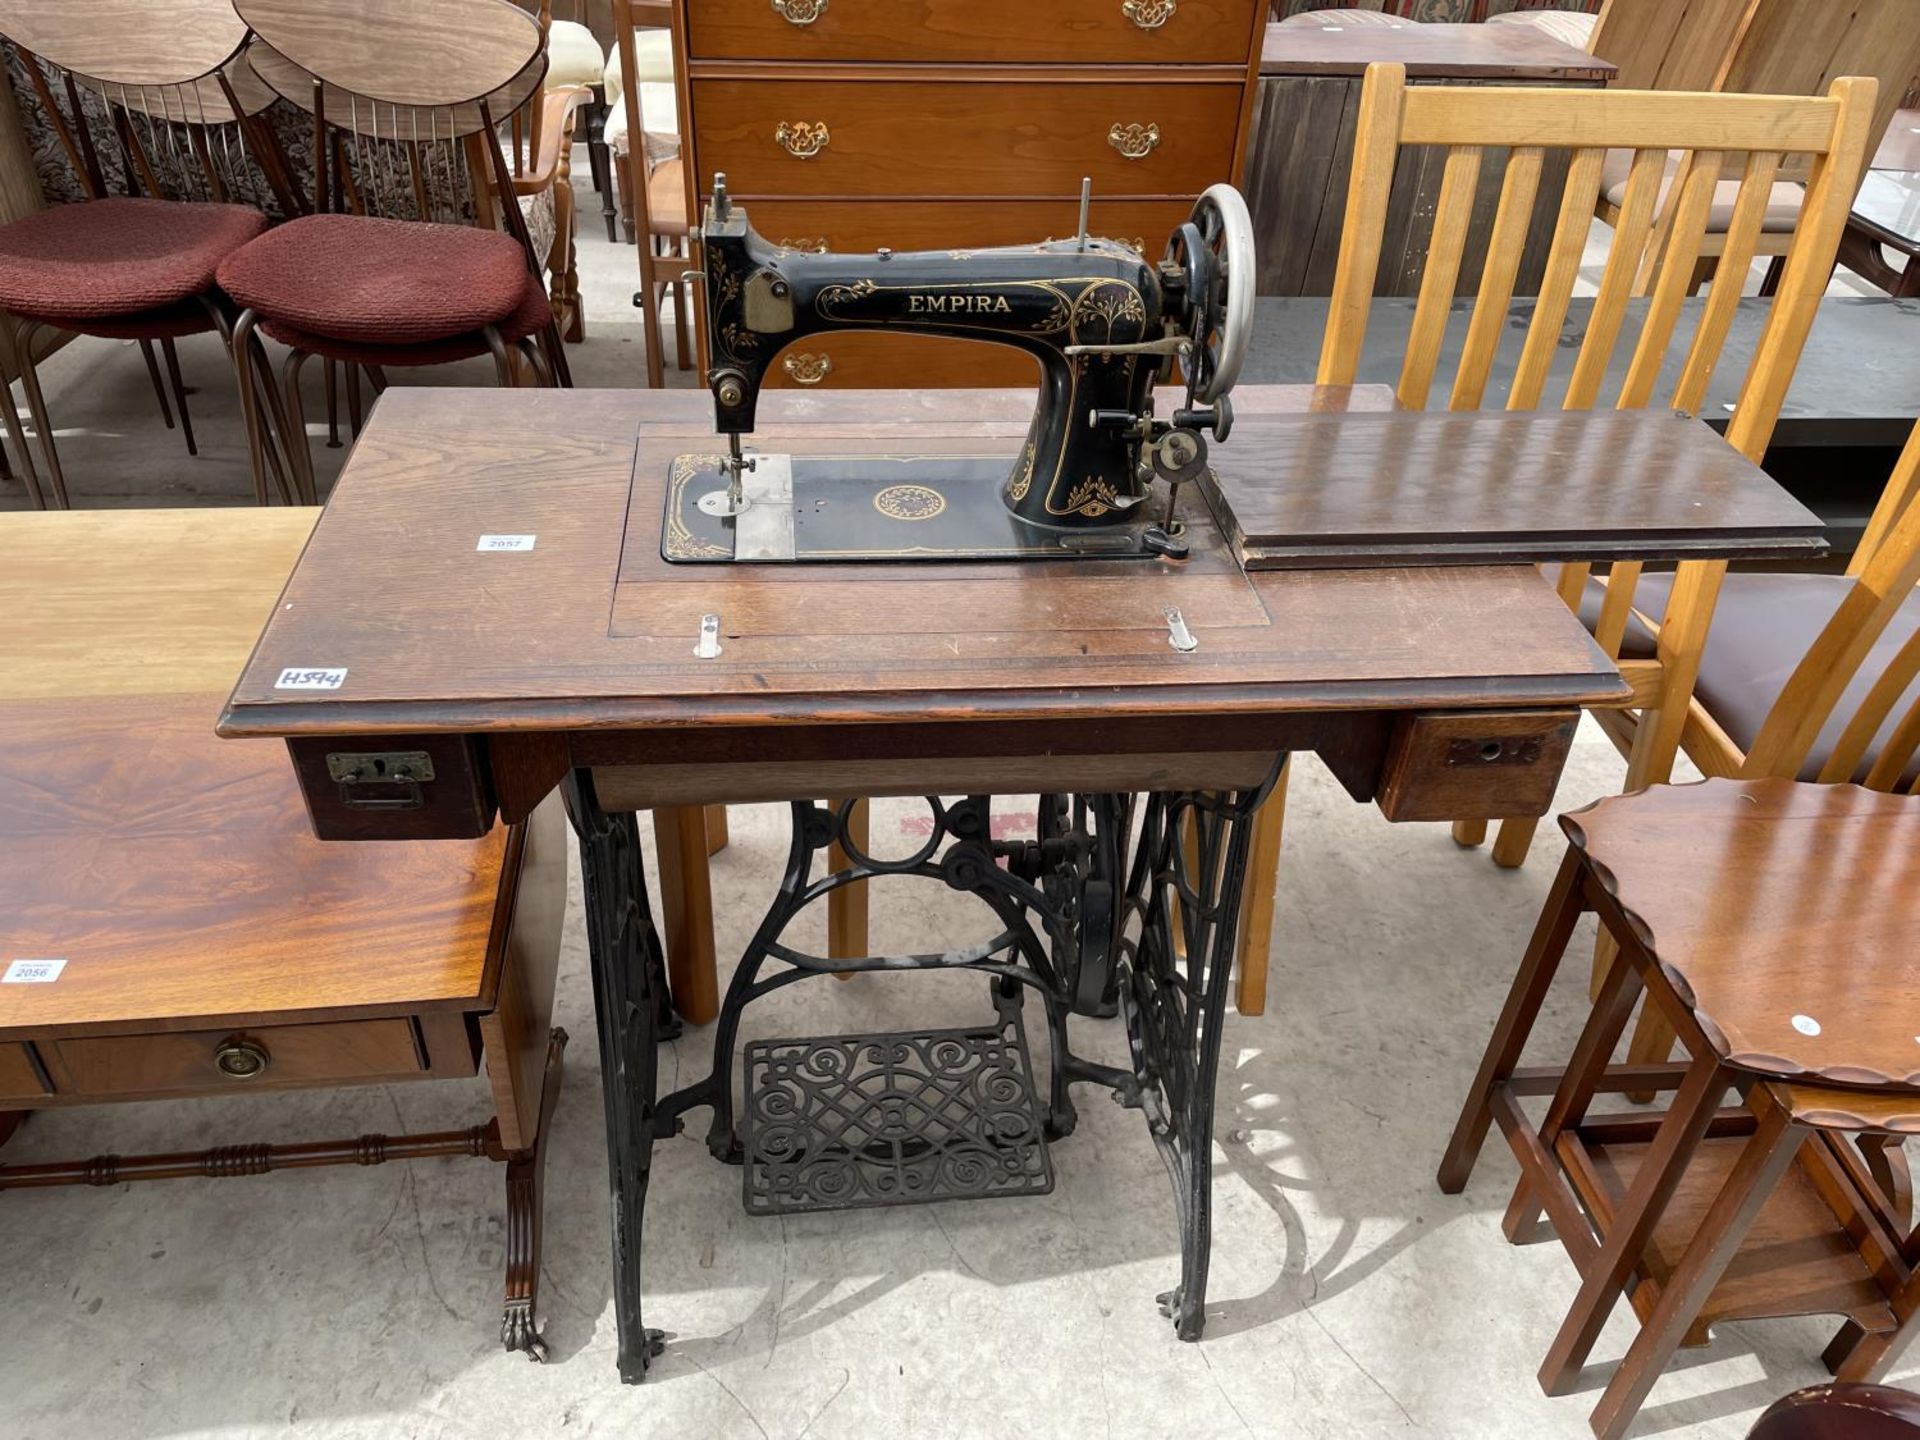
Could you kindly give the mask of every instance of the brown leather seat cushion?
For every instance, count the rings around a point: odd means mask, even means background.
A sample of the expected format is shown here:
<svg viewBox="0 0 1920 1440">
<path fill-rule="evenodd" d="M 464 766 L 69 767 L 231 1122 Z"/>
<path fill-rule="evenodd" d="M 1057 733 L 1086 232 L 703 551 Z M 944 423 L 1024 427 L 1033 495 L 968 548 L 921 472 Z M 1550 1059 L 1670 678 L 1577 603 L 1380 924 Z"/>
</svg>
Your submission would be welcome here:
<svg viewBox="0 0 1920 1440">
<path fill-rule="evenodd" d="M 1607 889 L 1635 919 L 1648 947 L 1719 1053 L 1740 1066 L 1776 1076 L 1920 1088 L 1920 1044 L 1916 1044 L 1913 1001 L 1920 979 L 1920 797 L 1880 794 L 1848 785 L 1805 785 L 1777 779 L 1666 786 L 1603 801 L 1561 819 L 1578 848 L 1607 872 Z"/>
<path fill-rule="evenodd" d="M 450 339 L 504 320 L 523 303 L 528 267 L 520 243 L 504 233 L 470 227 L 338 214 L 318 214 L 284 223 L 230 256 L 219 266 L 219 283 L 238 303 L 283 326 L 340 341 L 379 345 L 414 345 Z"/>
<path fill-rule="evenodd" d="M 171 307 L 212 289 L 220 262 L 260 234 L 268 223 L 259 211 L 246 206 L 118 197 L 53 207 L 0 226 L 0 310 L 50 321 L 68 329 L 87 330 L 91 321 L 116 319 Z"/>
<path fill-rule="evenodd" d="M 1741 749 L 1748 749 L 1789 677 L 1853 584 L 1839 575 L 1735 572 L 1724 580 L 1695 692 L 1706 709 Z M 1920 595 L 1909 598 L 1867 658 L 1816 743 L 1800 778 L 1815 778 L 1873 683 L 1920 625 Z M 1673 577 L 1664 573 L 1644 575 L 1634 597 L 1637 608 L 1657 618 L 1666 605 Z M 1918 681 L 1894 708 L 1880 735 L 1883 741 L 1920 694 Z M 1597 582 L 1582 615 L 1591 626 L 1598 616 Z M 1652 655 L 1651 635 L 1635 624 L 1645 655 Z M 1908 766 L 1906 781 L 1909 785 L 1920 770 L 1920 758 Z M 1865 765 L 1854 778 L 1865 778 Z"/>
</svg>

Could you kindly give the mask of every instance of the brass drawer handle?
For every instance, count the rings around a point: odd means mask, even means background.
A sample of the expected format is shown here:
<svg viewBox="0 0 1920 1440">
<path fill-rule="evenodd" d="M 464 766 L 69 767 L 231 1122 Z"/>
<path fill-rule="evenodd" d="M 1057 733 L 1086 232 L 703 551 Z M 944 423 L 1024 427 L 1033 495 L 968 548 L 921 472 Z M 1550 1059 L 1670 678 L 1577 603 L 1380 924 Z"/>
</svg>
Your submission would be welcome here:
<svg viewBox="0 0 1920 1440">
<path fill-rule="evenodd" d="M 1123 14 L 1140 29 L 1150 31 L 1160 29 L 1177 11 L 1177 0 L 1125 0 L 1121 7 Z"/>
<path fill-rule="evenodd" d="M 1157 124 L 1124 124 L 1115 123 L 1109 131 L 1108 142 L 1124 159 L 1137 160 L 1144 158 L 1159 146 L 1161 136 Z"/>
<path fill-rule="evenodd" d="M 822 254 L 827 253 L 830 248 L 827 239 L 820 237 L 799 237 L 795 238 L 782 238 L 776 242 L 779 248 L 798 252 Z"/>
<path fill-rule="evenodd" d="M 803 27 L 814 23 L 828 8 L 829 0 L 772 0 L 772 9 L 792 25 Z"/>
<path fill-rule="evenodd" d="M 783 362 L 784 371 L 799 385 L 812 386 L 820 384 L 832 372 L 833 364 L 830 355 L 803 352 L 786 355 Z"/>
<path fill-rule="evenodd" d="M 791 155 L 802 160 L 814 157 L 827 147 L 830 141 L 830 134 L 825 122 L 783 122 L 776 129 L 773 139 Z"/>
<path fill-rule="evenodd" d="M 270 1062 L 269 1052 L 256 1041 L 236 1035 L 222 1042 L 215 1052 L 214 1058 L 216 1066 L 222 1074 L 230 1078 L 242 1080 L 256 1078 L 267 1070 Z"/>
</svg>

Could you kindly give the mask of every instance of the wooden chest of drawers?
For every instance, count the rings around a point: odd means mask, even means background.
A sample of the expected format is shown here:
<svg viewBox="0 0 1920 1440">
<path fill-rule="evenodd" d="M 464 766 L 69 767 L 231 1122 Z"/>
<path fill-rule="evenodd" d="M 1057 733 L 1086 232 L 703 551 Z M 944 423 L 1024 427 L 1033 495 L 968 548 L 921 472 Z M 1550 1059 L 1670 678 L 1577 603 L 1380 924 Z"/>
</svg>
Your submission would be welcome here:
<svg viewBox="0 0 1920 1440">
<path fill-rule="evenodd" d="M 690 214 L 700 214 L 717 171 L 761 234 L 797 248 L 848 250 L 969 248 L 1033 242 L 1074 233 L 1082 177 L 1093 181 L 1092 230 L 1157 254 L 1201 191 L 1242 171 L 1265 16 L 1261 0 L 829 0 L 676 0 L 675 36 Z M 862 334 L 811 338 L 777 357 L 769 383 L 829 388 L 1029 384 L 1036 373 L 1030 358 L 991 343 Z"/>
</svg>

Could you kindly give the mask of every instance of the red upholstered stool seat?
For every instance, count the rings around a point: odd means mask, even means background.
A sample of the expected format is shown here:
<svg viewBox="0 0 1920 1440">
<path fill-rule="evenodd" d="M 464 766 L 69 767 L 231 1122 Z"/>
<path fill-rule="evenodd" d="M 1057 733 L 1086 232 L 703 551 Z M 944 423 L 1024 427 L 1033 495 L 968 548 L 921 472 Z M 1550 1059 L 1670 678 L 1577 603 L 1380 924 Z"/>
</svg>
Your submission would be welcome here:
<svg viewBox="0 0 1920 1440">
<path fill-rule="evenodd" d="M 97 323 L 173 307 L 213 288 L 220 261 L 262 233 L 268 222 L 258 210 L 238 205 L 183 203 L 141 198 L 111 198 L 54 207 L 0 226 L 0 310 L 80 331 L 94 331 Z"/>
<path fill-rule="evenodd" d="M 488 354 L 488 345 L 477 327 L 444 339 L 414 344 L 380 344 L 338 339 L 269 319 L 259 325 L 264 334 L 289 348 L 352 364 L 387 367 L 433 366 Z M 521 265 L 522 294 L 513 312 L 492 322 L 508 346 L 543 329 L 551 319 L 550 301 L 538 279 Z"/>
<path fill-rule="evenodd" d="M 516 313 L 525 303 L 529 269 L 520 243 L 504 233 L 467 227 L 324 213 L 296 219 L 269 232 L 226 258 L 217 271 L 220 285 L 241 305 L 258 311 L 269 334 L 298 332 L 335 341 L 386 347 L 423 345 L 467 335 Z"/>
</svg>

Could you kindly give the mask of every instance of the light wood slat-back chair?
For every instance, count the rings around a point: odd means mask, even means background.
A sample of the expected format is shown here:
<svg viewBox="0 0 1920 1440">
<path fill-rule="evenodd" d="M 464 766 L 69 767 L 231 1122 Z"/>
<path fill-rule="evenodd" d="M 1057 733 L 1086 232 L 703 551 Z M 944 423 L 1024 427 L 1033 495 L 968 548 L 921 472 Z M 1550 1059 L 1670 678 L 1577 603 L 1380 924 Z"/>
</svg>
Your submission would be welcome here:
<svg viewBox="0 0 1920 1440">
<path fill-rule="evenodd" d="M 674 317 L 677 369 L 690 369 L 692 356 L 688 315 L 689 287 L 679 276 L 692 263 L 686 256 L 690 226 L 686 184 L 680 156 L 649 164 L 641 99 L 642 64 L 636 41 L 638 31 L 671 31 L 674 10 L 669 0 L 613 0 L 621 85 L 620 105 L 627 131 L 623 171 L 624 201 L 631 206 L 641 284 L 635 298 L 647 321 L 646 367 L 648 387 L 659 388 L 664 384 L 662 309 L 665 292 L 672 287 L 675 296 Z"/>
<path fill-rule="evenodd" d="M 1915 1061 L 1912 976 L 1920 899 L 1920 430 L 1917 426 L 1875 516 L 1869 544 L 1777 694 L 1749 748 L 1720 777 L 1601 801 L 1561 821 L 1573 842 L 1487 1049 L 1438 1174 L 1443 1191 L 1462 1189 L 1490 1125 L 1499 1122 L 1523 1167 L 1505 1225 L 1516 1243 L 1533 1235 L 1543 1206 L 1584 1282 L 1540 1373 L 1549 1394 L 1569 1389 L 1617 1298 L 1628 1294 L 1643 1326 L 1593 1412 L 1597 1434 L 1620 1434 L 1679 1344 L 1703 1344 L 1717 1316 L 1837 1312 L 1847 1318 L 1823 1358 L 1842 1381 L 1878 1380 L 1920 1332 L 1920 1247 L 1903 1139 L 1920 1131 L 1920 1062 Z M 1581 910 L 1593 909 L 1620 951 L 1596 989 L 1588 1025 L 1563 1068 L 1519 1070 L 1519 1062 Z M 1736 1295 L 1715 1288 L 1771 1192 L 1783 1182 L 1799 1186 L 1801 1202 L 1774 1210 L 1763 1244 L 1742 1254 Z M 1664 1039 L 1659 1053 L 1609 1062 L 1641 991 Z M 1676 1090 L 1666 1112 L 1586 1117 L 1596 1092 Z M 1538 1127 L 1518 1107 L 1521 1095 L 1553 1094 Z M 1715 1112 L 1728 1088 L 1741 1093 L 1743 1110 Z M 1629 1172 L 1615 1150 L 1634 1145 L 1644 1158 Z M 1677 1030 L 1685 1063 L 1664 1064 Z"/>
<path fill-rule="evenodd" d="M 8 388 L 0 384 L 0 419 L 21 456 L 24 479 L 35 504 L 67 505 L 67 487 L 34 361 L 42 331 L 57 330 L 138 341 L 167 426 L 175 425 L 153 348 L 161 347 L 188 452 L 197 454 L 175 340 L 214 331 L 228 343 L 231 317 L 212 280 L 216 264 L 267 225 L 262 206 L 292 203 L 284 175 L 268 164 L 256 115 L 272 100 L 240 77 L 241 96 L 225 77 L 246 33 L 226 0 L 105 0 L 85 6 L 63 6 L 40 0 L 0 0 L 0 33 L 16 46 L 45 116 L 88 200 L 32 213 L 0 228 L 0 372 L 18 374 L 38 435 L 49 488 L 43 494 Z"/>
<path fill-rule="evenodd" d="M 1741 390 L 1727 440 L 1756 463 L 1767 445 L 1828 277 L 1860 171 L 1874 84 L 1842 79 L 1827 97 L 1801 98 L 1605 91 L 1407 87 L 1404 66 L 1374 65 L 1363 83 L 1344 231 L 1317 378 L 1322 385 L 1350 385 L 1357 379 L 1396 164 L 1404 146 L 1449 146 L 1425 273 L 1397 388 L 1402 406 L 1425 409 L 1434 384 L 1463 254 L 1484 149 L 1512 146 L 1481 282 L 1446 400 L 1451 410 L 1479 409 L 1502 341 L 1546 148 L 1573 150 L 1547 263 L 1506 406 L 1527 411 L 1552 403 L 1549 382 L 1590 228 L 1607 149 L 1635 151 L 1628 202 L 1561 403 L 1568 410 L 1658 405 L 1698 412 L 1732 321 L 1773 177 L 1787 154 L 1810 154 L 1809 182 L 1784 280 Z M 1652 658 L 1620 662 L 1641 718 L 1632 742 L 1626 785 L 1635 788 L 1667 779 L 1679 746 L 1699 656 L 1726 564 L 1692 560 L 1679 566 Z M 1715 283 L 1670 396 L 1655 392 L 1678 326 L 1714 183 L 1722 169 L 1744 175 L 1740 203 L 1729 237 L 1728 283 Z M 1679 216 L 1665 240 L 1664 264 L 1618 394 L 1605 394 L 1607 371 L 1626 324 L 1629 297 L 1652 235 L 1657 187 L 1671 149 L 1698 152 Z M 1616 562 L 1606 580 L 1595 638 L 1618 658 L 1641 566 Z M 1249 886 L 1248 934 L 1271 912 L 1275 880 L 1264 866 Z M 1284 792 L 1277 789 L 1258 821 L 1255 844 L 1277 852 Z M 1534 823 L 1505 821 L 1497 857 L 1517 864 Z M 1586 593 L 1591 567 L 1570 564 L 1561 569 L 1559 592 L 1576 608 Z M 1241 992 L 1263 985 L 1265 956 L 1243 948 Z M 1465 821 L 1454 832 L 1462 843 L 1479 843 L 1485 822 Z"/>
<path fill-rule="evenodd" d="M 315 503 L 315 481 L 300 402 L 299 370 L 311 355 L 347 366 L 351 385 L 364 370 L 381 389 L 387 368 L 432 366 L 491 354 L 500 385 L 518 384 L 523 368 L 542 384 L 571 384 L 563 347 L 500 134 L 510 117 L 531 103 L 558 106 L 535 164 L 557 165 L 570 106 L 585 96 L 579 89 L 541 96 L 546 60 L 537 21 L 507 0 L 417 0 L 400 11 L 381 0 L 241 0 L 239 10 L 253 30 L 246 58 L 262 82 L 313 117 L 314 212 L 273 230 L 222 263 L 220 284 L 244 308 L 235 333 L 250 337 L 256 328 L 288 348 L 280 382 L 287 423 L 280 436 L 301 500 Z M 247 415 L 257 450 L 270 453 L 274 442 L 251 406 Z"/>
</svg>

